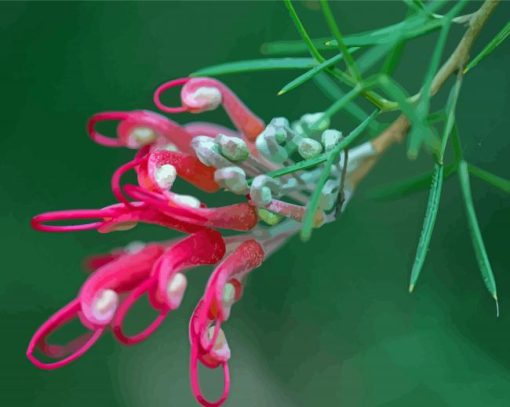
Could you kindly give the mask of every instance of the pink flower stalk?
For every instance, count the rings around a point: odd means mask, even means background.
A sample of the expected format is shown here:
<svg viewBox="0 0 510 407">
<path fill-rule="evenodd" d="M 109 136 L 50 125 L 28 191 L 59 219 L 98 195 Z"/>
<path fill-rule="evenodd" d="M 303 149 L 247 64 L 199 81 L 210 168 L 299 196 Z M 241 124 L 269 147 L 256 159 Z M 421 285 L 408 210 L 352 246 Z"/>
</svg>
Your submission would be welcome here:
<svg viewBox="0 0 510 407">
<path fill-rule="evenodd" d="M 232 354 L 221 325 L 229 319 L 233 304 L 240 300 L 248 275 L 301 228 L 313 192 L 321 174 L 322 168 L 298 169 L 273 178 L 271 172 L 295 164 L 295 159 L 312 159 L 324 150 L 329 151 L 341 140 L 341 133 L 331 129 L 316 130 L 310 123 L 317 115 L 306 115 L 292 125 L 286 118 L 275 118 L 267 126 L 224 84 L 212 78 L 183 78 L 160 85 L 154 96 L 155 104 L 166 113 L 192 112 L 198 113 L 223 106 L 238 131 L 231 130 L 213 123 L 197 122 L 181 125 L 159 114 L 144 110 L 104 112 L 94 115 L 87 124 L 91 139 L 106 147 L 124 147 L 137 150 L 132 159 L 114 171 L 110 181 L 113 195 L 119 202 L 99 209 L 78 209 L 43 213 L 32 218 L 33 229 L 49 232 L 69 232 L 91 230 L 106 233 L 131 229 L 139 223 L 148 223 L 179 231 L 189 236 L 167 242 L 133 246 L 90 258 L 86 263 L 91 272 L 76 297 L 47 320 L 36 332 L 29 344 L 27 354 L 30 361 L 42 369 L 59 368 L 79 358 L 110 328 L 118 342 L 129 345 L 145 340 L 162 324 L 169 312 L 179 308 L 187 287 L 186 271 L 197 266 L 221 262 L 211 274 L 203 295 L 192 316 L 189 328 L 191 388 L 197 401 L 204 406 L 220 406 L 227 399 L 230 387 L 228 363 Z M 355 161 L 348 166 L 341 160 L 333 164 L 328 180 L 320 192 L 319 203 L 313 219 L 314 228 L 335 220 L 341 186 L 350 195 L 349 174 L 374 150 L 365 147 L 349 154 Z M 223 189 L 240 196 L 243 202 L 211 208 L 201 199 L 176 192 L 173 185 L 178 177 L 208 194 Z M 145 294 L 156 313 L 154 319 L 140 332 L 128 335 L 124 329 L 124 320 L 133 306 Z M 201 393 L 198 374 L 199 363 L 210 369 L 222 368 L 224 376 L 223 395 L 212 403 Z M 78 320 L 88 332 L 66 344 L 51 344 L 47 338 L 73 320 Z M 163 91 L 182 84 L 180 107 L 167 107 L 159 101 Z M 95 129 L 99 122 L 107 120 L 119 121 L 116 137 L 107 137 Z M 137 174 L 137 184 L 122 184 L 122 177 L 129 170 Z M 223 238 L 216 229 L 235 230 L 243 233 Z M 36 351 L 54 361 L 46 362 L 36 358 Z M 347 174 L 344 186 L 341 174 Z"/>
</svg>

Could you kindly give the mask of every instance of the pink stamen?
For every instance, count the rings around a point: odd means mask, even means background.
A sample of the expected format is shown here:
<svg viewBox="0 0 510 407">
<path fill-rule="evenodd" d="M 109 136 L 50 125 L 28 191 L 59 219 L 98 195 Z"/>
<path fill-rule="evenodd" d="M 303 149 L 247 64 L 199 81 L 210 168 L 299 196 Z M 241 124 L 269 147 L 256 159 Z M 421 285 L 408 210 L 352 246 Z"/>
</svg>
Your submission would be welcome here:
<svg viewBox="0 0 510 407">
<path fill-rule="evenodd" d="M 145 157 L 147 150 L 146 148 L 143 148 L 138 152 L 143 151 L 145 154 L 139 157 L 135 157 L 135 159 L 119 167 L 113 174 L 111 181 L 111 185 L 112 191 L 114 195 L 119 201 L 127 206 L 131 206 L 130 202 L 124 195 L 122 189 L 121 183 L 121 179 L 124 174 L 130 170 L 135 168 L 142 163 Z"/>
<path fill-rule="evenodd" d="M 113 331 L 119 341 L 128 345 L 134 344 L 144 340 L 154 332 L 164 320 L 169 312 L 177 308 L 179 304 L 173 306 L 166 297 L 168 284 L 175 275 L 189 268 L 200 265 L 217 263 L 223 256 L 226 248 L 220 233 L 210 230 L 204 230 L 190 236 L 171 246 L 153 265 L 150 277 L 135 288 L 124 300 L 120 306 L 112 322 Z M 150 301 L 154 308 L 159 311 L 159 315 L 147 328 L 135 335 L 129 336 L 124 333 L 122 325 L 127 313 L 137 300 L 148 292 Z"/>
<path fill-rule="evenodd" d="M 248 240 L 241 243 L 216 269 L 211 276 L 206 287 L 204 296 L 195 310 L 190 323 L 190 337 L 192 346 L 200 346 L 200 355 L 209 355 L 218 337 L 222 322 L 228 318 L 230 310 L 224 309 L 222 300 L 226 284 L 232 282 L 236 290 L 235 301 L 239 300 L 242 293 L 242 282 L 245 278 L 247 274 L 259 266 L 262 262 L 265 255 L 263 250 L 260 244 L 254 240 Z M 214 331 L 211 339 L 207 344 L 205 336 L 212 322 L 214 322 Z"/>
<path fill-rule="evenodd" d="M 158 108 L 165 112 L 176 113 L 187 111 L 193 113 L 200 113 L 209 110 L 215 110 L 218 104 L 222 104 L 225 110 L 238 130 L 250 141 L 254 141 L 260 133 L 264 130 L 265 126 L 264 122 L 245 106 L 241 100 L 226 86 L 222 83 L 214 79 L 203 77 L 201 78 L 181 78 L 166 83 L 158 87 L 154 95 L 154 101 Z M 161 93 L 167 89 L 184 84 L 181 92 L 182 107 L 170 108 L 162 104 L 160 100 Z M 198 92 L 204 91 L 219 92 L 214 96 L 198 95 Z M 220 100 L 216 100 L 219 96 Z"/>
<path fill-rule="evenodd" d="M 182 89 L 181 94 L 183 105 L 187 106 L 190 112 L 195 113 L 199 113 L 216 107 L 211 105 L 205 101 L 195 98 L 196 92 L 201 88 L 208 88 L 217 89 L 221 95 L 221 103 L 237 129 L 250 141 L 254 141 L 260 133 L 264 130 L 265 126 L 264 122 L 245 106 L 241 100 L 224 84 L 214 79 L 205 77 L 201 78 L 193 78 L 186 83 Z"/>
<path fill-rule="evenodd" d="M 183 127 L 163 116 L 154 112 L 142 110 L 127 112 L 120 111 L 112 112 L 105 112 L 96 114 L 88 121 L 88 131 L 91 138 L 98 143 L 110 147 L 126 147 L 134 149 L 138 149 L 144 146 L 158 142 L 162 144 L 166 141 L 172 143 L 180 150 L 187 153 L 192 153 L 193 151 L 190 146 L 191 136 Z M 103 135 L 95 130 L 96 124 L 102 121 L 120 121 L 117 130 L 117 138 L 111 138 Z M 144 129 L 145 133 L 152 132 L 153 136 L 149 134 L 145 137 L 138 140 L 132 136 L 137 134 L 136 129 Z"/>
<path fill-rule="evenodd" d="M 60 328 L 79 316 L 80 304 L 79 299 L 75 299 L 53 315 L 36 331 L 29 344 L 26 354 L 29 360 L 36 366 L 41 369 L 50 370 L 62 367 L 81 357 L 100 337 L 104 331 L 103 327 L 96 328 L 91 333 L 83 335 L 65 345 L 53 345 L 46 342 L 47 337 Z M 55 358 L 63 358 L 55 362 L 43 362 L 36 358 L 34 354 L 37 347 L 41 352 L 50 357 Z"/>
<path fill-rule="evenodd" d="M 186 78 L 181 78 L 170 81 L 163 84 L 159 86 L 156 90 L 154 94 L 154 102 L 158 109 L 167 113 L 178 113 L 187 112 L 187 106 L 171 107 L 167 106 L 162 103 L 160 99 L 163 92 L 174 87 L 182 85 L 188 82 L 191 78 L 185 77 Z"/>
<path fill-rule="evenodd" d="M 164 165 L 172 165 L 176 170 L 178 176 L 198 188 L 207 192 L 215 192 L 220 188 L 214 179 L 214 175 L 215 169 L 205 165 L 194 156 L 189 155 L 178 152 L 156 149 L 149 154 L 147 160 L 141 163 L 138 170 L 138 183 L 149 190 L 160 190 L 155 179 L 155 171 L 160 167 Z"/>
<path fill-rule="evenodd" d="M 89 230 L 94 229 L 101 233 L 108 233 L 112 231 L 133 227 L 139 222 L 151 224 L 155 224 L 186 233 L 193 233 L 204 228 L 202 226 L 183 221 L 171 216 L 169 212 L 163 213 L 152 207 L 142 202 L 132 202 L 131 207 L 127 207 L 123 204 L 116 204 L 102 209 L 86 210 L 73 210 L 49 212 L 37 215 L 32 219 L 32 227 L 37 230 L 48 232 L 63 232 Z M 75 225 L 57 225 L 45 224 L 48 222 L 54 222 L 76 220 L 86 220 L 88 219 L 95 219 L 101 221 Z"/>
<path fill-rule="evenodd" d="M 113 318 L 114 313 L 104 313 L 100 315 L 97 308 L 98 300 L 99 296 L 106 290 L 113 290 L 117 295 L 129 291 L 133 290 L 143 282 L 150 274 L 152 266 L 155 262 L 163 253 L 165 249 L 160 245 L 152 244 L 146 246 L 141 250 L 136 253 L 128 253 L 109 263 L 99 269 L 88 278 L 81 288 L 79 296 L 81 307 L 80 319 L 84 325 L 94 328 L 104 326 L 110 323 Z"/>
<path fill-rule="evenodd" d="M 184 222 L 188 222 L 192 224 L 210 228 L 219 228 L 243 231 L 252 229 L 257 224 L 258 220 L 255 208 L 251 205 L 247 203 L 243 203 L 214 208 L 195 208 L 182 206 L 178 207 L 174 206 L 170 206 L 169 201 L 161 195 L 149 192 L 141 188 L 134 185 L 126 185 L 125 188 L 126 193 L 136 199 L 142 201 L 155 208 L 162 213 L 175 218 Z"/>
<path fill-rule="evenodd" d="M 190 359 L 190 376 L 192 391 L 196 399 L 202 406 L 207 407 L 219 407 L 225 402 L 228 397 L 230 389 L 230 376 L 229 371 L 228 362 L 224 362 L 220 364 L 223 369 L 223 374 L 224 382 L 222 395 L 220 397 L 217 401 L 212 402 L 206 399 L 201 390 L 199 377 L 198 366 L 199 356 L 197 347 L 192 347 Z"/>
</svg>

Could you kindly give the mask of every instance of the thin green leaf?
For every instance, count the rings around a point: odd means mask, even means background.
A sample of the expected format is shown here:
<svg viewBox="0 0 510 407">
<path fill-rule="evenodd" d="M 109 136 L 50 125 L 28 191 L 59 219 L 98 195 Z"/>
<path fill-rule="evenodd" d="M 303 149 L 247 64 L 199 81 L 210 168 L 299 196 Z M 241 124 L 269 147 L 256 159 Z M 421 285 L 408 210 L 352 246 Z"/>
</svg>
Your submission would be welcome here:
<svg viewBox="0 0 510 407">
<path fill-rule="evenodd" d="M 433 179 L 434 171 L 428 171 L 428 172 L 403 180 L 396 182 L 392 184 L 380 187 L 371 191 L 368 195 L 369 198 L 381 201 L 402 198 L 411 194 L 427 189 L 431 184 Z M 451 164 L 444 167 L 443 179 L 445 180 L 455 173 L 456 169 L 456 164 Z"/>
<path fill-rule="evenodd" d="M 314 81 L 318 88 L 329 98 L 334 102 L 342 98 L 345 94 L 331 78 L 325 74 L 320 74 L 314 77 Z M 363 121 L 367 117 L 367 113 L 353 101 L 352 101 L 345 106 L 345 111 L 353 117 L 359 121 Z M 379 125 L 375 119 L 369 123 L 369 127 L 372 132 L 379 132 Z"/>
<path fill-rule="evenodd" d="M 431 18 L 425 14 L 414 16 L 404 21 L 381 28 L 350 35 L 344 37 L 344 42 L 346 46 L 353 47 L 363 47 L 382 44 L 392 41 L 395 37 L 395 33 L 402 32 L 406 34 L 401 37 L 407 39 L 419 37 L 440 28 L 442 24 L 440 20 Z M 305 53 L 309 50 L 309 46 L 300 40 L 289 41 L 277 41 L 264 43 L 261 48 L 261 52 L 265 55 L 292 55 Z M 326 38 L 310 39 L 316 50 L 323 51 L 332 49 L 336 47 L 336 41 Z M 428 6 L 429 14 L 441 6 L 440 2 L 434 2 Z"/>
<path fill-rule="evenodd" d="M 502 29 L 484 48 L 472 61 L 471 60 L 463 72 L 465 73 L 467 72 L 476 66 L 480 62 L 494 51 L 510 34 L 510 20 Z"/>
<path fill-rule="evenodd" d="M 468 163 L 468 168 L 470 173 L 475 176 L 493 186 L 501 190 L 506 193 L 510 193 L 510 181 L 489 172 L 473 165 Z"/>
<path fill-rule="evenodd" d="M 432 179 L 432 184 L 430 189 L 426 211 L 423 225 L 411 273 L 409 289 L 409 293 L 413 291 L 424 264 L 437 216 L 442 189 L 443 181 L 443 166 L 436 163 Z"/>
<path fill-rule="evenodd" d="M 269 55 L 273 56 L 280 55 L 290 55 L 303 54 L 308 52 L 308 48 L 306 44 L 301 40 L 284 40 L 278 41 L 269 42 L 262 44 L 261 49 L 261 53 L 264 55 Z M 320 51 L 325 51 L 330 50 L 335 47 L 330 45 L 326 45 L 326 42 L 330 40 L 330 38 L 320 38 L 316 39 L 311 39 L 316 49 Z"/>
<path fill-rule="evenodd" d="M 321 0 L 321 6 L 327 23 L 332 34 L 336 41 L 338 49 L 343 56 L 348 70 L 356 81 L 361 80 L 361 74 L 349 50 L 345 44 L 342 35 L 340 31 L 333 15 L 331 9 L 327 0 Z"/>
<path fill-rule="evenodd" d="M 325 154 L 326 158 L 326 163 L 312 195 L 307 205 L 307 209 L 304 217 L 300 236 L 303 241 L 307 241 L 311 236 L 314 218 L 317 211 L 320 195 L 325 184 L 330 174 L 332 165 L 338 158 L 340 153 L 361 135 L 375 117 L 378 112 L 374 111 L 371 115 L 339 143 L 332 151 Z"/>
<path fill-rule="evenodd" d="M 297 30 L 307 47 L 311 55 L 319 62 L 323 62 L 325 60 L 320 53 L 315 46 L 315 45 L 306 30 L 304 26 L 296 12 L 294 8 L 291 0 L 284 0 L 284 3 Z"/>
<path fill-rule="evenodd" d="M 278 95 L 282 95 L 296 88 L 320 73 L 325 69 L 337 63 L 342 59 L 342 55 L 337 55 L 333 57 L 326 60 L 322 63 L 313 67 L 312 69 L 299 76 L 284 86 L 278 93 Z"/>
<path fill-rule="evenodd" d="M 190 76 L 215 76 L 227 74 L 247 72 L 260 71 L 285 70 L 302 69 L 309 69 L 317 65 L 317 62 L 312 58 L 271 58 L 269 59 L 259 59 L 231 62 L 212 66 L 201 69 L 191 74 Z"/>
<path fill-rule="evenodd" d="M 385 75 L 391 76 L 394 72 L 399 62 L 407 41 L 399 40 L 393 47 L 390 53 L 386 59 L 382 68 L 382 73 L 387 74 Z"/>
<path fill-rule="evenodd" d="M 394 44 L 393 42 L 388 44 L 383 44 L 375 46 L 368 50 L 361 56 L 358 59 L 358 65 L 361 72 L 364 73 L 366 72 L 387 55 L 391 50 Z"/>
<path fill-rule="evenodd" d="M 460 91 L 462 84 L 462 72 L 459 72 L 456 81 L 451 90 L 448 99 L 446 109 L 446 120 L 445 127 L 441 141 L 441 146 L 438 159 L 441 164 L 443 163 L 444 156 L 449 137 L 452 131 L 455 124 L 455 117 L 456 107 Z"/>
<path fill-rule="evenodd" d="M 312 128 L 318 128 L 322 127 L 322 122 L 330 119 L 334 115 L 347 105 L 361 93 L 362 89 L 359 87 L 355 87 L 341 98 L 330 106 L 321 116 L 316 122 L 311 125 Z"/>
<path fill-rule="evenodd" d="M 483 280 L 489 292 L 496 302 L 497 312 L 499 314 L 497 290 L 494 274 L 486 251 L 482 236 L 478 222 L 472 196 L 470 184 L 468 165 L 465 161 L 461 161 L 458 171 L 460 183 L 465 205 L 469 228 L 474 249 L 476 256 Z"/>
<path fill-rule="evenodd" d="M 415 124 L 415 130 L 409 134 L 408 145 L 408 155 L 411 157 L 416 157 L 423 142 L 430 138 L 430 128 L 425 120 L 429 113 L 429 109 L 431 93 L 431 87 L 435 76 L 440 66 L 441 58 L 448 36 L 452 20 L 462 9 L 465 6 L 466 0 L 457 2 L 441 21 L 442 25 L 439 37 L 430 62 L 429 67 L 426 73 L 421 91 L 421 95 L 416 110 L 420 116 Z"/>
<path fill-rule="evenodd" d="M 428 250 L 437 215 L 441 195 L 444 176 L 443 160 L 447 142 L 455 124 L 455 114 L 456 106 L 462 82 L 462 73 L 459 73 L 456 81 L 450 92 L 446 108 L 446 119 L 441 140 L 441 147 L 439 151 L 432 178 L 432 183 L 422 230 L 414 262 L 411 273 L 409 291 L 412 292 L 423 267 Z"/>
</svg>

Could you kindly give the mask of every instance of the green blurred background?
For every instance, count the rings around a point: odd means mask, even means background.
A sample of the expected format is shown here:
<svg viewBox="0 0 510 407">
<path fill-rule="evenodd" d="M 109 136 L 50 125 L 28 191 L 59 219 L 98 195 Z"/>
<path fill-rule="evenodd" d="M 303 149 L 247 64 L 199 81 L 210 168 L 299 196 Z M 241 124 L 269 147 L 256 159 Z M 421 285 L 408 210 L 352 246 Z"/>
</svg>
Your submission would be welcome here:
<svg viewBox="0 0 510 407">
<path fill-rule="evenodd" d="M 0 4 L 2 107 L 0 228 L 3 266 L 0 277 L 0 298 L 2 355 L 0 406 L 195 406 L 188 384 L 187 320 L 208 276 L 205 270 L 195 273 L 183 305 L 151 339 L 140 345 L 124 349 L 107 334 L 83 359 L 61 370 L 50 372 L 37 371 L 24 356 L 26 346 L 36 327 L 74 295 L 87 275 L 80 269 L 83 257 L 134 241 L 167 239 L 171 232 L 144 225 L 122 234 L 100 235 L 94 232 L 46 235 L 30 230 L 29 218 L 40 212 L 65 208 L 100 207 L 113 201 L 109 187 L 110 173 L 133 154 L 126 150 L 102 148 L 89 141 L 83 126 L 90 115 L 101 110 L 153 109 L 152 92 L 159 83 L 208 65 L 258 57 L 263 41 L 298 38 L 281 2 L 33 3 L 17 2 Z M 366 196 L 373 187 L 432 168 L 427 153 L 414 162 L 406 161 L 404 145 L 392 149 L 364 183 L 340 220 L 316 232 L 308 244 L 294 238 L 255 272 L 226 329 L 233 355 L 231 406 L 510 406 L 510 264 L 509 247 L 510 203 L 508 196 L 475 179 L 471 181 L 480 223 L 496 275 L 502 316 L 496 319 L 494 304 L 483 285 L 472 250 L 456 177 L 446 183 L 436 229 L 423 275 L 413 296 L 407 293 L 408 278 L 425 208 L 426 191 L 395 202 L 375 202 Z M 466 77 L 457 111 L 466 157 L 475 164 L 509 178 L 510 42 L 505 43 Z M 275 92 L 300 72 L 239 74 L 223 78 L 265 120 L 281 114 L 293 118 L 326 108 L 330 103 L 311 83 L 281 98 Z M 332 7 L 345 34 L 398 22 L 405 14 L 403 2 L 335 2 Z M 419 89 L 436 35 L 432 35 L 409 44 L 396 76 L 412 93 Z M 510 19 L 510 3 L 502 2 L 477 43 L 477 51 Z M 296 5 L 313 36 L 325 36 L 327 29 L 313 2 Z M 210 396 L 218 394 L 219 376 L 214 374 L 204 386 Z M 347 130 L 356 124 L 341 114 L 333 121 L 336 127 Z M 222 112 L 207 114 L 206 118 L 228 124 Z M 454 28 L 449 46 L 451 51 L 463 29 Z"/>
</svg>

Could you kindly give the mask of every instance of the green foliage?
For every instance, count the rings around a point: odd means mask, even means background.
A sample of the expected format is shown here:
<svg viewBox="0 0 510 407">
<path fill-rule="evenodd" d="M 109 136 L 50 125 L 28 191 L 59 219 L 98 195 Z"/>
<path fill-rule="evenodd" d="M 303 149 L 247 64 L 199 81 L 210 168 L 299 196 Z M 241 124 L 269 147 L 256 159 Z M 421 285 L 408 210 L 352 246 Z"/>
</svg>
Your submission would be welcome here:
<svg viewBox="0 0 510 407">
<path fill-rule="evenodd" d="M 241 61 L 234 62 L 217 65 L 201 69 L 192 73 L 190 76 L 216 76 L 237 73 L 243 73 L 257 71 L 283 70 L 308 69 L 316 66 L 317 62 L 312 58 L 272 58 L 270 59 L 261 59 Z"/>
<path fill-rule="evenodd" d="M 467 72 L 476 66 L 496 49 L 510 34 L 510 20 L 502 29 L 484 48 L 467 66 L 464 71 L 465 74 Z"/>
<path fill-rule="evenodd" d="M 303 69 L 307 71 L 286 83 L 277 94 L 281 95 L 296 90 L 305 83 L 312 81 L 332 103 L 324 112 L 317 125 L 324 119 L 333 119 L 342 111 L 362 123 L 332 151 L 270 172 L 269 176 L 278 177 L 301 170 L 323 166 L 319 181 L 309 200 L 305 217 L 302 224 L 301 236 L 304 241 L 310 238 L 321 190 L 330 173 L 332 164 L 337 160 L 341 152 L 357 139 L 366 128 L 373 135 L 382 130 L 382 126 L 375 118 L 397 110 L 406 117 L 410 125 L 407 141 L 407 156 L 413 160 L 424 149 L 433 156 L 433 170 L 373 191 L 371 196 L 376 199 L 390 199 L 402 197 L 430 186 L 427 205 L 410 279 L 410 291 L 414 289 L 425 263 L 437 217 L 444 180 L 458 172 L 474 248 L 485 284 L 493 297 L 497 299 L 495 280 L 481 235 L 473 205 L 469 180 L 470 174 L 505 192 L 510 193 L 510 181 L 468 163 L 463 154 L 458 133 L 455 111 L 462 84 L 462 68 L 450 90 L 448 101 L 439 111 L 431 112 L 432 98 L 441 86 L 448 83 L 444 80 L 438 80 L 449 56 L 446 51 L 452 25 L 466 23 L 462 30 L 471 29 L 471 22 L 479 13 L 459 16 L 468 1 L 450 2 L 440 1 L 427 3 L 417 0 L 404 1 L 408 8 L 406 17 L 401 21 L 381 28 L 353 34 L 341 32 L 334 14 L 334 7 L 325 0 L 320 1 L 322 12 L 332 38 L 314 38 L 307 29 L 292 1 L 282 0 L 300 39 L 293 41 L 276 41 L 262 44 L 262 54 L 287 57 L 234 62 L 200 70 L 194 75 L 217 75 L 249 71 Z M 434 32 L 440 32 L 433 50 L 423 50 L 431 54 L 419 92 L 413 95 L 392 76 L 400 63 L 402 52 L 413 40 Z M 510 22 L 503 28 L 464 69 L 464 74 L 474 68 L 510 35 Z M 454 163 L 445 163 L 445 155 L 452 134 Z M 359 104 L 362 98 L 377 109 L 370 117 Z M 292 58 L 288 56 L 309 53 L 312 58 Z M 437 127 L 441 122 L 443 126 L 439 133 Z M 459 72 L 458 67 L 448 72 Z M 480 10 L 489 3 L 480 4 Z"/>
<path fill-rule="evenodd" d="M 468 165 L 466 161 L 461 161 L 459 165 L 458 173 L 466 211 L 469 228 L 474 249 L 482 277 L 483 280 L 488 290 L 496 302 L 497 308 L 497 313 L 499 314 L 497 291 L 495 279 L 492 269 L 485 247 L 478 222 L 474 206 L 470 185 Z"/>
</svg>

